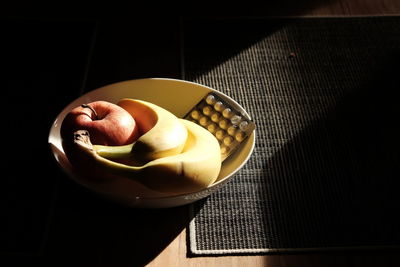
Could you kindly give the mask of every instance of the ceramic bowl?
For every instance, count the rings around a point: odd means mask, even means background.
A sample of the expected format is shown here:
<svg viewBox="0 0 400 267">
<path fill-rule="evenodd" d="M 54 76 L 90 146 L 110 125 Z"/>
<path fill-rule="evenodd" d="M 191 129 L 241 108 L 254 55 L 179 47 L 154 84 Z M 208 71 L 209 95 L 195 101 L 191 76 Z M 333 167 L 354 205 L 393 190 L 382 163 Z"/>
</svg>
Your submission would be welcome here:
<svg viewBox="0 0 400 267">
<path fill-rule="evenodd" d="M 206 94 L 212 92 L 217 94 L 232 105 L 236 106 L 246 116 L 250 117 L 240 105 L 228 96 L 209 87 L 195 83 L 181 80 L 157 78 L 151 78 L 147 79 L 140 79 L 121 82 L 105 86 L 87 93 L 78 98 L 65 107 L 53 122 L 49 133 L 48 142 L 56 161 L 69 177 L 78 183 L 100 194 L 105 197 L 123 204 L 136 207 L 147 208 L 161 208 L 178 206 L 188 204 L 203 198 L 209 195 L 217 190 L 235 176 L 233 175 L 242 168 L 253 152 L 255 140 L 255 131 L 245 140 L 238 150 L 223 162 L 220 174 L 216 182 L 211 185 L 207 188 L 200 191 L 187 194 L 175 195 L 170 195 L 153 191 L 132 180 L 120 177 L 100 182 L 95 182 L 84 177 L 80 177 L 68 160 L 63 149 L 60 134 L 61 123 L 68 112 L 72 109 L 84 103 L 89 103 L 98 100 L 103 100 L 116 103 L 122 98 L 133 98 L 148 101 L 158 105 L 168 110 L 173 113 L 178 117 L 182 117 L 186 115 L 190 109 L 196 105 Z"/>
</svg>

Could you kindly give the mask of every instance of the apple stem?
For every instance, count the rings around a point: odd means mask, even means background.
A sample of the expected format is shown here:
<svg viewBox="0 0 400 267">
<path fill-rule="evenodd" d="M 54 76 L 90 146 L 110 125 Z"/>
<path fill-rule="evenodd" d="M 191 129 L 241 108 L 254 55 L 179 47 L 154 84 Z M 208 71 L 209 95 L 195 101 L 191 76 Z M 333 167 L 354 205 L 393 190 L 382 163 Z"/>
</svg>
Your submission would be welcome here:
<svg viewBox="0 0 400 267">
<path fill-rule="evenodd" d="M 93 113 L 95 117 L 95 120 L 98 120 L 98 116 L 95 110 L 88 104 L 82 104 L 81 107 L 85 108 L 89 108 Z"/>
</svg>

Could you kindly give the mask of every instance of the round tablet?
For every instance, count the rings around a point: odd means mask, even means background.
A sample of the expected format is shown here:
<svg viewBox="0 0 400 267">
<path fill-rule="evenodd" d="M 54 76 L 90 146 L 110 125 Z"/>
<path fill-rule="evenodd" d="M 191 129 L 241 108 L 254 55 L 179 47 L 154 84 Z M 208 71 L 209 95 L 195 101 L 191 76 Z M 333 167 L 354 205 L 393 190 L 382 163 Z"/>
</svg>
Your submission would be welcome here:
<svg viewBox="0 0 400 267">
<path fill-rule="evenodd" d="M 219 101 L 214 104 L 214 109 L 217 111 L 222 111 L 224 108 L 224 106 L 222 102 Z"/>
<path fill-rule="evenodd" d="M 227 130 L 228 134 L 232 136 L 234 136 L 236 132 L 237 128 L 236 126 L 230 126 Z"/>
<path fill-rule="evenodd" d="M 243 141 L 245 137 L 245 133 L 241 131 L 239 132 L 235 135 L 235 139 L 239 142 Z"/>
<path fill-rule="evenodd" d="M 199 121 L 200 125 L 205 126 L 206 126 L 208 122 L 208 118 L 205 116 L 203 116 Z"/>
<path fill-rule="evenodd" d="M 206 103 L 210 105 L 213 105 L 216 101 L 214 96 L 212 95 L 208 95 L 206 99 Z"/>
<path fill-rule="evenodd" d="M 235 115 L 231 118 L 231 123 L 236 125 L 237 124 L 240 122 L 241 118 L 241 116 Z"/>
<path fill-rule="evenodd" d="M 216 124 L 215 123 L 211 123 L 207 126 L 207 130 L 212 133 L 216 133 L 215 132 L 217 129 L 218 128 Z"/>
<path fill-rule="evenodd" d="M 218 112 L 214 112 L 211 116 L 211 120 L 214 122 L 218 122 L 219 121 L 220 115 Z"/>
<path fill-rule="evenodd" d="M 225 130 L 227 129 L 229 125 L 227 120 L 224 119 L 220 121 L 219 124 L 220 127 Z"/>
<path fill-rule="evenodd" d="M 221 153 L 223 154 L 227 154 L 230 150 L 231 149 L 227 146 L 221 146 Z"/>
<path fill-rule="evenodd" d="M 228 136 L 223 139 L 223 143 L 227 146 L 231 145 L 233 141 L 233 137 L 229 136 Z"/>
<path fill-rule="evenodd" d="M 197 120 L 197 118 L 198 120 L 200 116 L 200 112 L 196 110 L 195 110 L 191 112 L 191 116 L 192 118 Z"/>
<path fill-rule="evenodd" d="M 224 109 L 222 113 L 224 117 L 229 119 L 230 118 L 233 116 L 233 113 L 231 109 L 229 108 L 225 108 L 227 109 Z"/>
<path fill-rule="evenodd" d="M 241 123 L 240 121 L 239 128 L 243 131 L 245 131 L 246 130 L 248 126 L 248 122 L 246 121 L 242 121 Z"/>
<path fill-rule="evenodd" d="M 216 136 L 218 140 L 222 140 L 225 135 L 223 130 L 219 130 L 215 133 L 215 137 Z"/>
<path fill-rule="evenodd" d="M 203 111 L 203 114 L 208 115 L 210 115 L 213 109 L 212 107 L 207 105 L 207 106 L 204 107 L 202 111 Z"/>
</svg>

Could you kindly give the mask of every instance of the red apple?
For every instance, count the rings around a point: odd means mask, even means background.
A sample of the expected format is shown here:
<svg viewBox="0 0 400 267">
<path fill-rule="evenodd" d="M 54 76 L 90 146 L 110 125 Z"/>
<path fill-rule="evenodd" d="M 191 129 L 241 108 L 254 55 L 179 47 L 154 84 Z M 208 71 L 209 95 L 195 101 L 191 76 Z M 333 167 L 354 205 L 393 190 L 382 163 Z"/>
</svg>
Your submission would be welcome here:
<svg viewBox="0 0 400 267">
<path fill-rule="evenodd" d="M 134 119 L 128 112 L 119 106 L 109 102 L 103 101 L 96 101 L 91 103 L 82 105 L 71 110 L 64 119 L 61 128 L 61 136 L 65 141 L 72 140 L 74 132 L 78 130 L 85 130 L 89 131 L 91 141 L 93 144 L 113 146 L 124 145 L 134 142 L 139 137 L 139 132 Z"/>
</svg>

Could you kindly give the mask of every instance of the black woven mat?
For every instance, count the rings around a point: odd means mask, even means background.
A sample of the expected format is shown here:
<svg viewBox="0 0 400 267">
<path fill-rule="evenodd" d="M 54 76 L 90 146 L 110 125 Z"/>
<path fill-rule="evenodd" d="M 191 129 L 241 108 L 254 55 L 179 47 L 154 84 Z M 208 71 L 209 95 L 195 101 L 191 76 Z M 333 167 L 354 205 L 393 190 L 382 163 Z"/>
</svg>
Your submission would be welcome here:
<svg viewBox="0 0 400 267">
<path fill-rule="evenodd" d="M 213 87 L 231 96 L 247 109 L 257 124 L 255 150 L 249 162 L 226 186 L 203 201 L 193 204 L 192 209 L 195 216 L 189 227 L 189 255 L 210 255 L 267 253 L 359 248 L 397 248 L 400 244 L 399 194 L 400 156 L 399 106 L 396 92 L 400 90 L 400 17 L 367 17 L 361 18 L 320 18 L 232 20 L 192 20 L 184 22 L 185 66 L 185 78 Z"/>
</svg>

